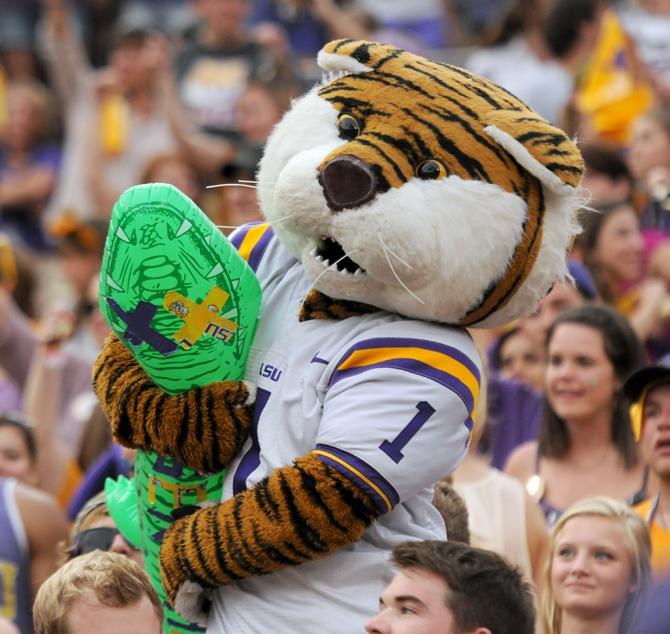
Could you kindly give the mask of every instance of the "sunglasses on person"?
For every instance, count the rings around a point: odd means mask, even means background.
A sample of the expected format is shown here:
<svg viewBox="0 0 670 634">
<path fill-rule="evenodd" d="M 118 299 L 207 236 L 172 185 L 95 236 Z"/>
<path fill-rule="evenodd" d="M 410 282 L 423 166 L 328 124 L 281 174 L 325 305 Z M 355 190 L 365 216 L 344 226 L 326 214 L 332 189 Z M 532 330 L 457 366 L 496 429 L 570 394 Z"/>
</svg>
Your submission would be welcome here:
<svg viewBox="0 0 670 634">
<path fill-rule="evenodd" d="M 122 535 L 120 536 L 130 549 L 137 551 L 139 549 L 130 544 L 116 528 L 108 527 L 101 527 L 83 530 L 75 538 L 71 554 L 73 558 L 96 550 L 109 551 L 117 535 Z"/>
</svg>

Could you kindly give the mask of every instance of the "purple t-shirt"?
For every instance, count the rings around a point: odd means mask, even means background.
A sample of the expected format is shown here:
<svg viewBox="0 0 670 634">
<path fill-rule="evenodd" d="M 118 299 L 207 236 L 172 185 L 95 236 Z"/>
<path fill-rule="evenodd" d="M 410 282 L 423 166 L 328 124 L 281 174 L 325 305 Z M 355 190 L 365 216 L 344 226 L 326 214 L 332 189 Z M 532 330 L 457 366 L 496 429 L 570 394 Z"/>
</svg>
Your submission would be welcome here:
<svg viewBox="0 0 670 634">
<path fill-rule="evenodd" d="M 18 626 L 21 634 L 32 634 L 30 567 L 30 558 L 27 539 L 15 496 L 16 481 L 12 479 L 0 478 L 0 564 L 0 614 L 5 615 Z"/>
<path fill-rule="evenodd" d="M 49 247 L 49 242 L 44 233 L 41 223 L 41 216 L 46 200 L 39 203 L 34 203 L 22 205 L 7 205 L 0 207 L 0 229 L 32 249 L 45 250 Z M 36 147 L 30 154 L 29 164 L 30 168 L 40 167 L 49 169 L 56 175 L 59 169 L 61 157 L 61 149 L 53 144 L 45 144 Z M 0 181 L 15 178 L 21 174 L 8 165 L 6 152 L 0 149 Z"/>
<path fill-rule="evenodd" d="M 22 402 L 21 391 L 15 383 L 6 377 L 5 379 L 0 379 L 0 413 L 7 412 L 21 411 L 22 407 Z"/>
<path fill-rule="evenodd" d="M 488 401 L 488 414 L 484 439 L 480 446 L 490 454 L 492 467 L 503 469 L 510 453 L 524 442 L 537 439 L 539 432 L 543 409 L 543 398 L 542 393 L 519 381 L 511 379 L 504 379 L 492 373 L 489 378 L 487 395 Z"/>
</svg>

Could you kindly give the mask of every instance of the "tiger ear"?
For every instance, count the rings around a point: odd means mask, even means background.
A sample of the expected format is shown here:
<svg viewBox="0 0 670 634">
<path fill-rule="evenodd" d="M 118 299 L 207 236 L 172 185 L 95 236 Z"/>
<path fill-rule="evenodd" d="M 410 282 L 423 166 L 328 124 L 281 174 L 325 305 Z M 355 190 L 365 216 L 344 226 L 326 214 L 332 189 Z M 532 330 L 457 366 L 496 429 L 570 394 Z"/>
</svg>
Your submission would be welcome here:
<svg viewBox="0 0 670 634">
<path fill-rule="evenodd" d="M 568 195 L 579 185 L 584 169 L 583 159 L 577 147 L 562 130 L 553 126 L 534 113 L 527 111 L 496 110 L 489 113 L 485 118 L 485 132 L 514 157 L 518 163 L 551 190 L 559 194 Z"/>
<path fill-rule="evenodd" d="M 337 73 L 358 74 L 372 71 L 374 69 L 368 64 L 370 61 L 370 47 L 376 46 L 371 43 L 363 41 L 345 40 L 337 40 L 328 43 L 321 49 L 317 55 L 317 63 L 320 68 L 329 73 Z"/>
</svg>

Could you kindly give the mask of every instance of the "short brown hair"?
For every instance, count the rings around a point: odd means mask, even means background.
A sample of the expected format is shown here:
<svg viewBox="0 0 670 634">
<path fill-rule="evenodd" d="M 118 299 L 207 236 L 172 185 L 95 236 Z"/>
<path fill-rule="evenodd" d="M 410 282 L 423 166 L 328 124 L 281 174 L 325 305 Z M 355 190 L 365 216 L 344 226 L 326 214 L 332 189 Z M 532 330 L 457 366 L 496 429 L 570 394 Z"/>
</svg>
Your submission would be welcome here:
<svg viewBox="0 0 670 634">
<path fill-rule="evenodd" d="M 397 546 L 392 552 L 392 562 L 402 569 L 418 569 L 433 573 L 443 579 L 448 589 L 445 599 L 447 606 L 453 615 L 455 632 L 463 632 L 485 627 L 498 634 L 535 634 L 535 611 L 533 597 L 529 584 L 525 582 L 519 570 L 495 553 L 460 543 L 433 540 L 405 542 Z"/>
<path fill-rule="evenodd" d="M 163 609 L 160 600 L 147 575 L 137 563 L 122 555 L 99 550 L 73 559 L 65 564 L 43 583 L 36 596 L 33 608 L 33 617 L 35 634 L 68 634 L 68 614 L 75 601 L 79 599 L 97 603 L 109 607 L 124 607 L 133 605 L 139 602 L 147 595 L 161 624 L 163 620 Z"/>
</svg>

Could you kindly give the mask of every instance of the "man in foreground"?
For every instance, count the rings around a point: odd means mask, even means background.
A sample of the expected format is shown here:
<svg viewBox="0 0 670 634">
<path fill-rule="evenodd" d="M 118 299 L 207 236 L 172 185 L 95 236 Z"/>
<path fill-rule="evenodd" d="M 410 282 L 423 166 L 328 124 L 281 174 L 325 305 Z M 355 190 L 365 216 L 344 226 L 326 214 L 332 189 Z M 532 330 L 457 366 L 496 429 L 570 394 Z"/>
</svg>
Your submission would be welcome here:
<svg viewBox="0 0 670 634">
<path fill-rule="evenodd" d="M 366 631 L 371 634 L 534 634 L 535 612 L 531 590 L 518 571 L 495 553 L 463 544 L 439 541 L 415 541 L 402 543 L 393 550 L 392 561 L 400 569 L 381 596 L 379 613 L 366 624 Z"/>
</svg>

